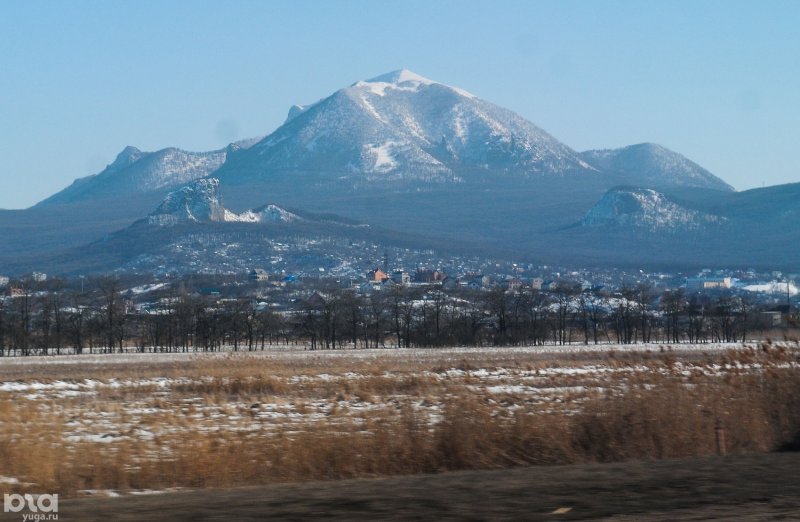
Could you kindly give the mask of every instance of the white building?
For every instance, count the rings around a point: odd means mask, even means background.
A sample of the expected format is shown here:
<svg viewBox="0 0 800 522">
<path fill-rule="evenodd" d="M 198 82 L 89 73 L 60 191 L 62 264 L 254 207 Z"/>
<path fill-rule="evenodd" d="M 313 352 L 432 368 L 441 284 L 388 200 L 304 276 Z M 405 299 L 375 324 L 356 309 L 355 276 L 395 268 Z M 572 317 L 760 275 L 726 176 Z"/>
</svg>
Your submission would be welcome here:
<svg viewBox="0 0 800 522">
<path fill-rule="evenodd" d="M 728 276 L 723 278 L 691 278 L 687 279 L 686 288 L 689 290 L 699 291 L 717 289 L 730 289 L 732 286 L 732 279 Z"/>
</svg>

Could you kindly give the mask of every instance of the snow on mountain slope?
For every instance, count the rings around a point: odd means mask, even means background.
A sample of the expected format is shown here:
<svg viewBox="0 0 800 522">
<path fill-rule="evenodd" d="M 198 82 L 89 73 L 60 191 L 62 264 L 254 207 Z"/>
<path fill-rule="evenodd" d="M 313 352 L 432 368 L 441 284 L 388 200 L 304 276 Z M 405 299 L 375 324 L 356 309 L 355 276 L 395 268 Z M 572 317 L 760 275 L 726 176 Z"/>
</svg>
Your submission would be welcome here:
<svg viewBox="0 0 800 522">
<path fill-rule="evenodd" d="M 148 216 L 147 222 L 153 225 L 166 226 L 189 222 L 205 223 L 210 222 L 228 222 L 269 223 L 290 222 L 302 218 L 275 205 L 267 205 L 255 210 L 248 210 L 239 214 L 230 211 L 223 206 L 219 193 L 219 180 L 215 178 L 206 178 L 197 180 L 168 194 L 156 210 Z"/>
<path fill-rule="evenodd" d="M 60 192 L 41 202 L 37 206 L 52 204 L 71 203 L 78 201 L 110 196 L 121 196 L 169 188 L 206 176 L 219 168 L 226 159 L 226 150 L 207 152 L 189 152 L 174 148 L 169 148 L 154 152 L 144 152 L 129 146 L 124 149 L 110 165 L 100 173 L 77 180 L 71 185 Z"/>
<path fill-rule="evenodd" d="M 232 183 L 267 176 L 275 171 L 318 172 L 329 174 L 332 180 L 364 181 L 376 183 L 394 181 L 461 182 L 465 172 L 492 172 L 528 175 L 549 174 L 561 175 L 575 171 L 588 172 L 593 170 L 577 153 L 531 123 L 512 112 L 482 100 L 463 90 L 433 81 L 406 70 L 398 70 L 369 80 L 357 82 L 310 106 L 294 106 L 285 124 L 220 170 L 218 177 Z"/>
<path fill-rule="evenodd" d="M 247 210 L 239 214 L 237 214 L 226 210 L 225 221 L 232 222 L 265 223 L 286 223 L 303 219 L 298 216 L 274 204 L 270 204 L 255 210 Z"/>
<path fill-rule="evenodd" d="M 681 206 L 663 194 L 651 189 L 619 187 L 608 191 L 598 203 L 589 210 L 581 223 L 582 227 L 628 229 L 652 232 L 666 232 L 699 231 L 706 229 L 710 226 L 722 224 L 727 220 L 719 216 L 704 213 Z"/>
<path fill-rule="evenodd" d="M 581 153 L 583 159 L 601 170 L 623 174 L 625 183 L 657 188 L 672 187 L 693 187 L 732 191 L 732 187 L 705 169 L 685 157 L 662 146 L 650 143 L 644 143 L 617 149 L 592 150 Z"/>
</svg>

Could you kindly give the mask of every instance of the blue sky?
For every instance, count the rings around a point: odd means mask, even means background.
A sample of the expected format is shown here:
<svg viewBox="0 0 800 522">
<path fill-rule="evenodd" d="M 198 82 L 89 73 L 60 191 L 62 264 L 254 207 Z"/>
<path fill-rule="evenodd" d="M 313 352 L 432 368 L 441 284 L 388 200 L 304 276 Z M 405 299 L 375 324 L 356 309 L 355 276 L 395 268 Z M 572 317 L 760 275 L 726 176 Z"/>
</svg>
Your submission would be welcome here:
<svg viewBox="0 0 800 522">
<path fill-rule="evenodd" d="M 211 150 L 237 139 L 267 134 L 281 124 L 291 104 L 312 102 L 356 81 L 405 67 L 429 78 L 460 87 L 521 114 L 576 150 L 617 147 L 647 141 L 660 143 L 689 157 L 740 189 L 800 181 L 800 1 L 481 1 L 229 1 L 46 1 L 0 0 L 0 155 L 0 208 L 26 208 L 81 177 L 101 171 L 126 144 L 152 151 L 172 145 L 190 150 Z"/>
</svg>

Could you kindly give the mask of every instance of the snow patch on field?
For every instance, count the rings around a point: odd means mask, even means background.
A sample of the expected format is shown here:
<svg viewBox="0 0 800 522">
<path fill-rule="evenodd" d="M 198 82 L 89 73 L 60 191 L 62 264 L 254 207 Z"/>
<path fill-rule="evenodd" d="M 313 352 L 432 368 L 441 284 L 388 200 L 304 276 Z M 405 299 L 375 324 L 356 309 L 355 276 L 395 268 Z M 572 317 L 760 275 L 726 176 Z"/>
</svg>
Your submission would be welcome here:
<svg viewBox="0 0 800 522">
<path fill-rule="evenodd" d="M 673 376 L 688 382 L 695 377 L 765 372 L 766 365 L 746 355 L 740 359 L 720 356 L 715 363 L 697 355 L 680 360 L 680 354 L 697 354 L 739 349 L 757 355 L 756 345 L 716 344 L 668 346 L 650 345 L 576 345 L 570 346 L 310 351 L 282 350 L 249 353 L 177 354 L 117 354 L 82 356 L 4 358 L 4 372 L 18 367 L 25 375 L 35 375 L 50 363 L 65 371 L 105 370 L 103 363 L 130 364 L 132 376 L 48 381 L 40 378 L 0 381 L 0 400 L 26 399 L 33 402 L 37 408 L 63 419 L 63 440 L 78 447 L 84 444 L 116 445 L 133 440 L 162 452 L 166 449 L 157 447 L 163 438 L 196 432 L 231 432 L 268 437 L 301 432 L 321 426 L 342 426 L 342 430 L 368 425 L 369 415 L 396 415 L 408 406 L 433 425 L 442 419 L 446 398 L 473 396 L 502 411 L 515 412 L 522 408 L 535 413 L 579 411 L 584 401 L 621 392 L 630 384 L 652 376 Z M 278 391 L 219 393 L 210 390 L 223 389 L 234 377 L 181 376 L 181 362 L 198 361 L 214 366 L 214 362 L 243 361 L 272 369 L 271 360 L 293 370 L 275 377 Z M 136 377 L 137 365 L 157 371 L 161 362 L 167 375 Z M 797 362 L 772 362 L 770 368 L 797 367 Z M 796 350 L 796 343 L 783 343 L 770 346 Z M 245 391 L 250 377 L 235 377 Z M 619 357 L 622 353 L 635 354 L 626 362 Z M 443 393 L 431 400 L 430 389 Z M 319 367 L 318 359 L 331 364 Z M 75 369 L 60 365 L 75 364 Z"/>
</svg>

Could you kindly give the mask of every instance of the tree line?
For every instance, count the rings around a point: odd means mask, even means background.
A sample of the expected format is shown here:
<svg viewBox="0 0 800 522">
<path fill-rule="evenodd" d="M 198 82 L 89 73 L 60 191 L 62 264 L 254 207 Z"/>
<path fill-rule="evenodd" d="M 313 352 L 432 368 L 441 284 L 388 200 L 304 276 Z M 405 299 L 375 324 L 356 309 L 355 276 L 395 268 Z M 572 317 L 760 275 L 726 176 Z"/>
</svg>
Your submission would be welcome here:
<svg viewBox="0 0 800 522">
<path fill-rule="evenodd" d="M 300 291 L 285 291 L 271 300 L 243 294 L 225 298 L 201 294 L 178 285 L 148 307 L 136 307 L 116 278 L 102 278 L 92 282 L 87 292 L 55 283 L 46 291 L 28 291 L 0 300 L 0 355 L 54 355 L 67 353 L 156 352 L 242 350 L 262 350 L 274 344 L 301 345 L 310 349 L 526 345 L 621 343 L 695 343 L 745 341 L 773 327 L 760 312 L 764 310 L 742 295 L 726 291 L 717 295 L 689 294 L 682 290 L 659 291 L 646 284 L 624 287 L 617 292 L 584 289 L 579 285 L 565 280 L 549 291 L 526 289 L 511 292 L 498 288 L 479 290 L 394 286 L 365 294 L 320 281 Z"/>
</svg>

